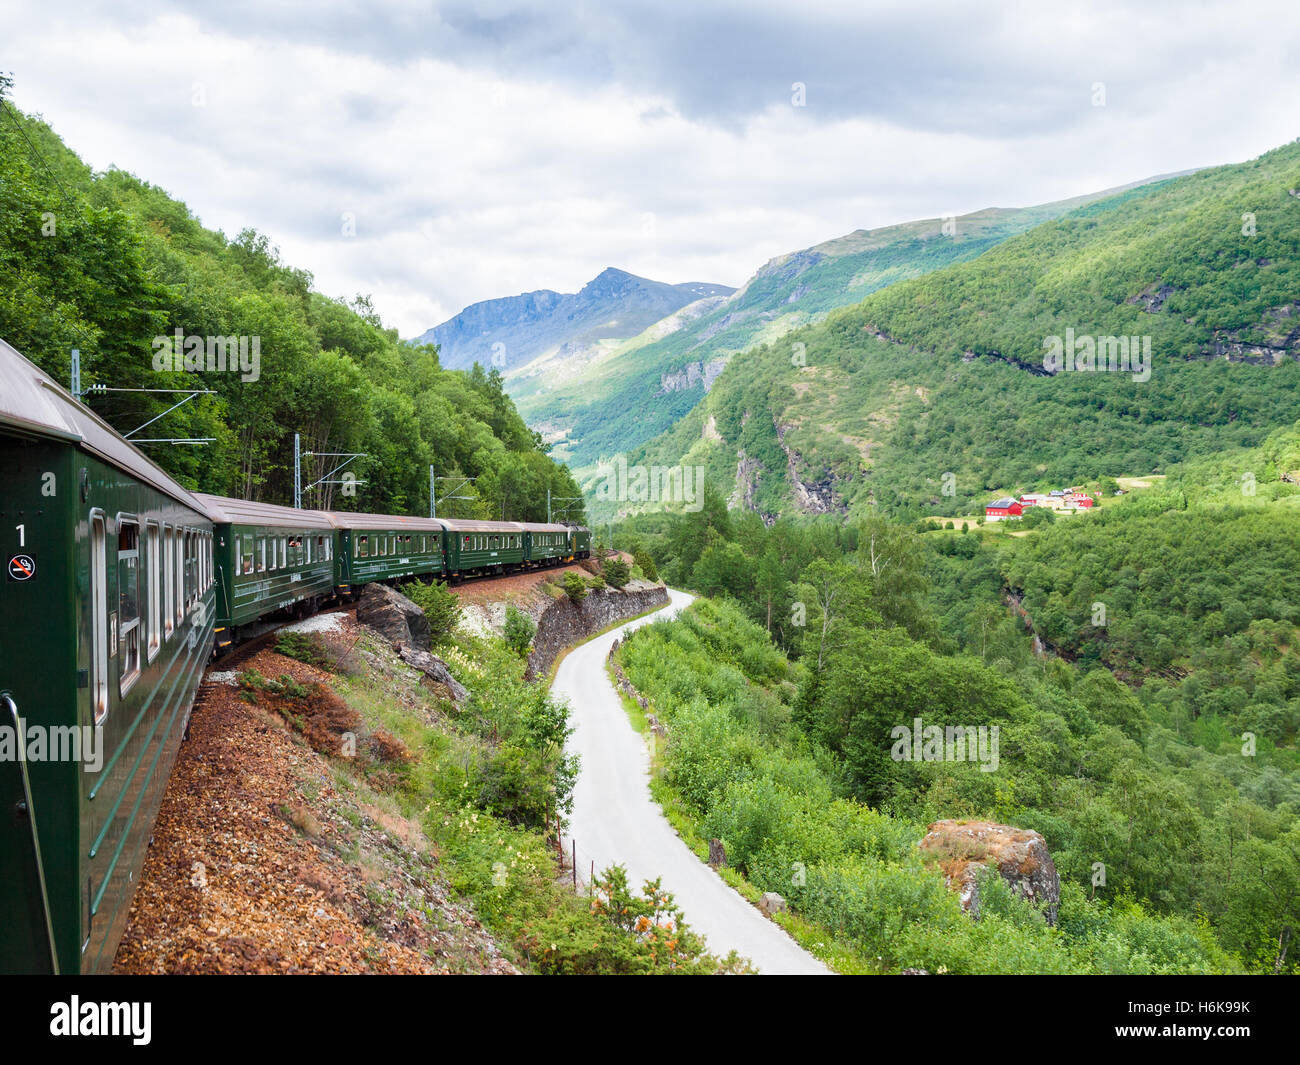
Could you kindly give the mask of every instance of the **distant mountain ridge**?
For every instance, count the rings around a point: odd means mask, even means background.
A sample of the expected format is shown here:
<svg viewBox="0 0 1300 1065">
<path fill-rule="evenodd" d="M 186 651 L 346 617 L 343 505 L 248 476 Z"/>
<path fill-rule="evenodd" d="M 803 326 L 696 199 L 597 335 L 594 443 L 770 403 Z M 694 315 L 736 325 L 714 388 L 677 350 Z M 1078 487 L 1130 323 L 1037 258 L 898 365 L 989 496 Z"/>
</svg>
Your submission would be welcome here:
<svg viewBox="0 0 1300 1065">
<path fill-rule="evenodd" d="M 657 282 L 610 266 L 576 293 L 567 294 L 545 289 L 478 302 L 418 337 L 419 342 L 438 344 L 444 368 L 466 369 L 476 362 L 508 372 L 546 354 L 575 355 L 604 341 L 634 337 L 655 323 L 701 298 L 729 296 L 735 289 L 727 286 L 700 282 L 673 284 Z"/>
<path fill-rule="evenodd" d="M 976 257 L 1012 237 L 1102 199 L 1166 179 L 1164 175 L 1094 193 L 1025 208 L 989 208 L 954 217 L 923 219 L 850 233 L 767 261 L 741 288 L 727 295 L 702 298 L 624 342 L 588 349 L 582 359 L 539 359 L 506 372 L 506 386 L 524 418 L 557 445 L 554 454 L 580 471 L 599 459 L 638 447 L 673 426 L 709 391 L 731 357 L 823 319 L 832 311 L 857 303 L 879 289 Z"/>
</svg>

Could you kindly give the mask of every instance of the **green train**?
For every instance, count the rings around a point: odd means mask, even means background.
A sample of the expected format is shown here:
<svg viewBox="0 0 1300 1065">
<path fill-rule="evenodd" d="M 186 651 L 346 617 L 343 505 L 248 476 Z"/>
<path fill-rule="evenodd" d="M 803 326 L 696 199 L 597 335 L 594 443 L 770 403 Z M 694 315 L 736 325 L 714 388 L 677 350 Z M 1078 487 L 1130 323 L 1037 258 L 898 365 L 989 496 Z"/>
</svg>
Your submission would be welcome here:
<svg viewBox="0 0 1300 1065">
<path fill-rule="evenodd" d="M 0 971 L 29 973 L 103 971 L 112 964 L 153 824 L 213 642 L 214 596 L 213 524 L 203 504 L 9 346 L 0 341 L 0 537 L 6 570 L 0 602 L 0 885 Z"/>
<path fill-rule="evenodd" d="M 414 517 L 305 510 L 189 492 L 11 346 L 0 340 L 0 544 L 6 569 L 0 595 L 0 885 L 0 973 L 81 973 L 109 971 L 120 940 L 154 823 L 207 663 L 270 618 L 311 613 L 323 603 L 354 599 L 366 583 L 422 578 L 456 581 L 562 564 L 591 556 L 591 531 L 581 526 Z"/>
</svg>

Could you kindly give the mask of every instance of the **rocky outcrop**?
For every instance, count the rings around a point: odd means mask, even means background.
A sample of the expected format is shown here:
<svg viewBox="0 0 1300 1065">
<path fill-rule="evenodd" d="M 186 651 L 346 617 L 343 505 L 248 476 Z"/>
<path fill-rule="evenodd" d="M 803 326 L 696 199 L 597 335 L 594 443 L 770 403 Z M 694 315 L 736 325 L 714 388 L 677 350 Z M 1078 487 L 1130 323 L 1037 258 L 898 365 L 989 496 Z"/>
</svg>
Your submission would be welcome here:
<svg viewBox="0 0 1300 1065">
<path fill-rule="evenodd" d="M 1161 312 L 1168 297 L 1176 291 L 1174 286 L 1167 284 L 1152 284 L 1126 300 L 1128 304 L 1140 305 L 1142 310 L 1147 313 L 1157 313 Z"/>
<path fill-rule="evenodd" d="M 787 458 L 789 480 L 799 509 L 807 513 L 817 514 L 832 513 L 847 513 L 847 507 L 836 498 L 833 475 L 828 475 L 817 481 L 806 481 L 800 476 L 799 469 L 803 457 L 785 442 L 787 434 L 792 426 L 780 424 L 774 420 L 778 442 Z"/>
<path fill-rule="evenodd" d="M 679 370 L 669 374 L 661 374 L 661 384 L 659 390 L 654 394 L 659 396 L 691 388 L 701 383 L 706 393 L 726 366 L 728 360 L 722 356 L 705 362 L 698 361 L 687 364 Z"/>
<path fill-rule="evenodd" d="M 759 909 L 766 916 L 771 917 L 778 912 L 785 912 L 788 908 L 786 900 L 780 894 L 773 892 L 766 892 L 761 897 L 759 903 Z"/>
<path fill-rule="evenodd" d="M 364 586 L 356 608 L 356 621 L 378 632 L 394 644 L 426 651 L 430 649 L 430 629 L 423 611 L 413 602 L 396 590 L 383 584 L 373 583 Z"/>
<path fill-rule="evenodd" d="M 918 846 L 924 857 L 937 864 L 944 874 L 948 887 L 958 892 L 963 910 L 978 921 L 980 915 L 979 878 L 982 871 L 995 872 L 1023 899 L 1040 910 L 1050 926 L 1056 923 L 1060 897 L 1059 876 L 1042 836 L 1036 832 L 984 821 L 945 820 L 933 823 Z"/>
<path fill-rule="evenodd" d="M 668 602 L 668 593 L 663 585 L 642 580 L 632 580 L 623 589 L 591 589 L 580 604 L 574 604 L 567 596 L 550 601 L 536 618 L 537 628 L 528 662 L 530 676 L 544 676 L 562 650 L 591 636 L 618 621 L 636 616 Z"/>
<path fill-rule="evenodd" d="M 735 509 L 754 510 L 758 478 L 763 469 L 761 462 L 748 457 L 743 448 L 738 450 L 738 461 L 735 479 L 736 487 L 728 501 L 728 508 Z"/>
<path fill-rule="evenodd" d="M 431 689 L 439 696 L 449 700 L 460 707 L 469 699 L 469 692 L 451 674 L 443 660 L 429 652 L 402 645 L 399 651 L 401 660 L 419 670 L 423 676 L 421 681 L 422 685 Z"/>
</svg>

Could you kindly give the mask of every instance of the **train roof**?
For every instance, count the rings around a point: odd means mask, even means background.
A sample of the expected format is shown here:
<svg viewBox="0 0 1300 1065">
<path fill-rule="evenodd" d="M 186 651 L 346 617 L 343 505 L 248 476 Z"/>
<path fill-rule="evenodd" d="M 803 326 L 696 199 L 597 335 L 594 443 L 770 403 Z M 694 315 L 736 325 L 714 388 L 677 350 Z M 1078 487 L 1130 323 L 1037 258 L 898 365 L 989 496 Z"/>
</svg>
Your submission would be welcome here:
<svg viewBox="0 0 1300 1065">
<path fill-rule="evenodd" d="M 493 533 L 516 532 L 524 531 L 525 526 L 514 522 L 502 522 L 472 519 L 443 519 L 438 519 L 447 530 L 457 532 L 480 532 Z"/>
<path fill-rule="evenodd" d="M 440 532 L 449 526 L 442 519 L 397 515 L 391 515 L 336 511 L 327 513 L 337 528 L 345 529 L 375 529 L 379 530 L 398 529 L 428 532 Z"/>
<path fill-rule="evenodd" d="M 196 497 L 214 523 L 279 527 L 290 529 L 313 528 L 332 530 L 334 526 L 329 514 L 321 511 L 301 509 L 260 502 L 254 502 L 196 492 Z"/>
<path fill-rule="evenodd" d="M 568 532 L 568 526 L 556 523 L 526 523 L 519 523 L 520 528 L 526 531 L 533 532 Z"/>
<path fill-rule="evenodd" d="M 101 418 L 5 341 L 0 340 L 0 425 L 37 436 L 54 437 L 79 446 L 202 513 L 205 509 L 196 498 Z"/>
</svg>

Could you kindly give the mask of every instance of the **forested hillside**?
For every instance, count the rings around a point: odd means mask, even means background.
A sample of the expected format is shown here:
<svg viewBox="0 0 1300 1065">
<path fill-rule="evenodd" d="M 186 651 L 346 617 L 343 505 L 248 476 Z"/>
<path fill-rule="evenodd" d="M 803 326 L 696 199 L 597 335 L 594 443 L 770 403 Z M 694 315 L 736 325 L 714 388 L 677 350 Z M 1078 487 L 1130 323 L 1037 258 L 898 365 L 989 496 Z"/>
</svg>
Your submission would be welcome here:
<svg viewBox="0 0 1300 1065">
<path fill-rule="evenodd" d="M 1297 431 L 1286 429 L 1262 446 L 1179 467 L 1164 484 L 1105 499 L 1099 512 L 1022 528 L 1009 524 L 956 531 L 933 522 L 780 520 L 768 527 L 753 513 L 728 513 L 714 491 L 697 514 L 641 516 L 623 525 L 619 545 L 651 555 L 669 581 L 710 595 L 683 621 L 653 626 L 623 648 L 623 662 L 669 730 L 659 797 L 704 836 L 722 838 L 729 856 L 758 888 L 785 893 L 820 938 L 870 970 L 914 966 L 952 971 L 1116 972 L 1297 971 L 1292 941 L 1300 913 L 1299 637 Z M 960 920 L 939 876 L 922 871 L 913 848 L 928 823 L 942 818 L 984 818 L 1042 832 L 1062 877 L 1061 922 L 1050 930 L 1022 907 L 997 904 L 995 930 Z M 1000 760 L 994 773 L 967 762 L 899 762 L 891 757 L 891 729 L 920 717 L 935 725 L 1000 726 Z M 806 866 L 807 884 L 790 883 L 792 862 Z"/>
<path fill-rule="evenodd" d="M 1163 469 L 1190 457 L 1260 443 L 1270 431 L 1294 421 L 1300 347 L 1300 311 L 1295 304 L 1300 267 L 1300 145 L 1291 144 L 1244 164 L 1208 170 L 1099 201 L 1000 244 L 974 260 L 889 286 L 820 323 L 734 358 L 703 403 L 631 461 L 705 463 L 716 482 L 735 487 L 734 502 L 770 516 L 801 510 L 835 512 L 877 505 L 901 514 L 968 514 L 992 493 Z M 1150 373 L 1044 372 L 1047 337 L 1150 337 Z"/>
<path fill-rule="evenodd" d="M 310 272 L 284 264 L 267 237 L 247 229 L 233 239 L 203 227 L 182 202 L 133 175 L 116 170 L 94 174 L 40 119 L 22 115 L 6 102 L 0 120 L 0 336 L 67 386 L 72 348 L 81 352 L 83 387 L 213 390 L 153 424 L 143 437 L 213 438 L 207 446 L 146 444 L 142 448 L 185 484 L 204 491 L 291 504 L 294 432 L 300 432 L 304 452 L 363 452 L 368 456 L 347 467 L 359 479 L 352 496 L 330 484 L 306 496 L 303 505 L 399 513 L 428 513 L 429 472 L 478 478 L 454 493 L 471 499 L 446 503 L 442 513 L 544 521 L 548 486 L 556 496 L 577 496 L 576 485 L 519 417 L 497 373 L 443 371 L 434 347 L 402 344 L 363 297 L 334 300 L 313 290 Z M 156 370 L 154 337 L 172 337 L 189 337 L 245 339 L 246 363 L 239 372 Z M 184 394 L 107 393 L 89 396 L 88 403 L 124 434 L 142 425 Z M 322 456 L 304 460 L 304 485 L 320 479 L 341 460 Z"/>
</svg>

